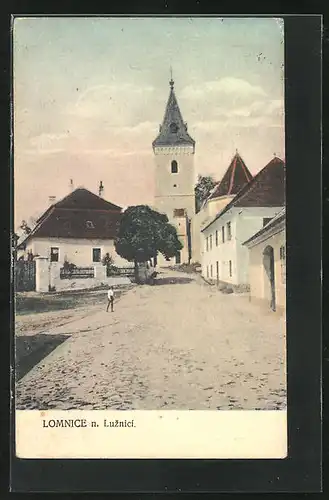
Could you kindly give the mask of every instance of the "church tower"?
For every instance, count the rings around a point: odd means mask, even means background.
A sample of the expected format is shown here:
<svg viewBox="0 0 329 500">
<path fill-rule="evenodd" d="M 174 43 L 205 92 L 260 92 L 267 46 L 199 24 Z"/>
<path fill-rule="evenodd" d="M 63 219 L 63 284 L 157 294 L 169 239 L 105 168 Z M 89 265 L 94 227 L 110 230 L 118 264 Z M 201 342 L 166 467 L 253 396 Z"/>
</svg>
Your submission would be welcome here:
<svg viewBox="0 0 329 500">
<path fill-rule="evenodd" d="M 187 124 L 183 119 L 174 90 L 174 82 L 171 75 L 169 97 L 167 103 L 163 120 L 160 126 L 158 135 L 152 143 L 155 161 L 155 209 L 167 215 L 170 223 L 176 227 L 178 236 L 184 247 L 174 260 L 176 264 L 188 262 L 191 256 L 190 222 L 195 213 L 195 181 L 194 164 L 195 142 L 188 133 Z M 162 260 L 158 265 L 165 265 Z"/>
</svg>

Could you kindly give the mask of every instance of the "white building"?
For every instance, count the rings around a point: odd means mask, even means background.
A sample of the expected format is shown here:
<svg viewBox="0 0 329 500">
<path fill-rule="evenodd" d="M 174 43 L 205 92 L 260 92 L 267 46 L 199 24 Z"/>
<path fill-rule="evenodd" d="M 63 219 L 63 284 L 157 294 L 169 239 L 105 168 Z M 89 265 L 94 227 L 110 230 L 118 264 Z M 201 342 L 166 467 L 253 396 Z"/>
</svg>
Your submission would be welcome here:
<svg viewBox="0 0 329 500">
<path fill-rule="evenodd" d="M 230 201 L 232 201 L 235 196 L 253 177 L 237 150 L 221 181 L 217 183 L 207 199 L 203 204 L 199 212 L 194 216 L 192 225 L 193 231 L 192 257 L 194 262 L 201 262 L 201 251 L 202 253 L 201 242 L 203 239 L 201 233 L 202 228 L 206 226 Z"/>
<path fill-rule="evenodd" d="M 121 218 L 122 209 L 111 203 L 83 188 L 78 188 L 61 200 L 52 204 L 37 221 L 36 225 L 30 234 L 19 244 L 17 254 L 18 258 L 31 252 L 35 256 L 48 257 L 50 261 L 62 264 L 66 261 L 80 267 L 92 266 L 101 262 L 106 253 L 110 254 L 116 266 L 121 267 L 132 265 L 117 254 L 114 247 L 114 240 L 117 233 Z"/>
<path fill-rule="evenodd" d="M 286 305 L 286 242 L 285 219 L 285 209 L 284 209 L 259 231 L 246 241 L 244 244 L 249 250 L 249 271 L 250 293 L 250 300 L 264 305 L 267 309 L 271 308 L 273 311 L 284 312 Z"/>
<path fill-rule="evenodd" d="M 170 92 L 165 111 L 164 117 L 158 135 L 152 143 L 155 162 L 155 195 L 154 208 L 159 212 L 166 214 L 170 223 L 176 227 L 178 237 L 183 245 L 183 249 L 177 254 L 175 259 L 166 262 L 162 255 L 158 255 L 158 264 L 162 266 L 189 262 L 189 222 L 195 214 L 195 179 L 194 164 L 195 142 L 187 132 L 187 125 L 184 121 L 174 91 L 174 81 L 170 79 Z"/>
<path fill-rule="evenodd" d="M 201 256 L 202 270 L 202 275 L 207 279 L 221 283 L 230 284 L 233 288 L 244 289 L 249 288 L 249 255 L 247 247 L 242 244 L 272 219 L 285 206 L 285 169 L 284 162 L 275 156 L 252 180 L 241 189 L 238 193 L 201 231 L 203 236 Z"/>
</svg>

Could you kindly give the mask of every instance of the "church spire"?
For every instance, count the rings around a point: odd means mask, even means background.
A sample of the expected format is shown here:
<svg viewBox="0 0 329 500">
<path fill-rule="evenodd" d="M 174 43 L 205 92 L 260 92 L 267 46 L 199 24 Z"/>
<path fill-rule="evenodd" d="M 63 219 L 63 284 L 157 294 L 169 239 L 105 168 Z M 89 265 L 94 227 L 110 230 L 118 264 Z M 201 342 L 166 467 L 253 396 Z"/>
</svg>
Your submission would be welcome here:
<svg viewBox="0 0 329 500">
<path fill-rule="evenodd" d="M 160 146 L 194 146 L 195 142 L 187 132 L 187 125 L 184 121 L 178 104 L 174 89 L 174 83 L 172 69 L 170 66 L 170 82 L 169 80 L 170 90 L 169 97 L 167 103 L 163 120 L 161 125 L 159 128 L 159 134 L 153 142 L 153 147 Z"/>
<path fill-rule="evenodd" d="M 170 78 L 171 76 L 169 83 L 171 89 L 173 90 L 174 86 L 173 75 L 172 68 L 170 65 Z"/>
</svg>

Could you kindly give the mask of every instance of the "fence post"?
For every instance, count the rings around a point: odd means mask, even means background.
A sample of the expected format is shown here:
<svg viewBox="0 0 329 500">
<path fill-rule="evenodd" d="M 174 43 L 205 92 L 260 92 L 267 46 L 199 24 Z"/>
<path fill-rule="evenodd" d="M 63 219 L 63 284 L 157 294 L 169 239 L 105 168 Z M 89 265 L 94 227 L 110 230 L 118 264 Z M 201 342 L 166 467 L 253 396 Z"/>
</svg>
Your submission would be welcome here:
<svg viewBox="0 0 329 500">
<path fill-rule="evenodd" d="M 46 257 L 42 257 L 38 256 L 40 257 L 35 257 L 36 269 L 36 291 L 39 292 L 48 292 L 49 290 L 49 265 L 48 258 Z"/>
<path fill-rule="evenodd" d="M 60 286 L 60 269 L 62 264 L 59 262 L 51 262 L 49 267 L 50 269 L 49 286 L 54 289 L 56 290 L 58 286 L 59 284 Z"/>
</svg>

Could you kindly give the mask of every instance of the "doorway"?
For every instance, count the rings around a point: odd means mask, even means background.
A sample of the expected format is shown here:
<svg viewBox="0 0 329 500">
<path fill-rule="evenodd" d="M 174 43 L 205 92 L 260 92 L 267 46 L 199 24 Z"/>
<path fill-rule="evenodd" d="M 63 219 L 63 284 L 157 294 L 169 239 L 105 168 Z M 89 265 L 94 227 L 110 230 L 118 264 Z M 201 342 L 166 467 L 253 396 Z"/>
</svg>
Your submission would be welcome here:
<svg viewBox="0 0 329 500">
<path fill-rule="evenodd" d="M 263 253 L 263 263 L 265 279 L 265 284 L 264 282 L 265 288 L 265 298 L 269 301 L 270 307 L 273 311 L 276 311 L 276 307 L 275 284 L 274 261 L 274 250 L 272 246 L 267 246 Z"/>
<path fill-rule="evenodd" d="M 176 264 L 180 264 L 181 262 L 181 253 L 180 251 L 178 252 L 177 253 L 175 257 L 175 262 Z"/>
</svg>

